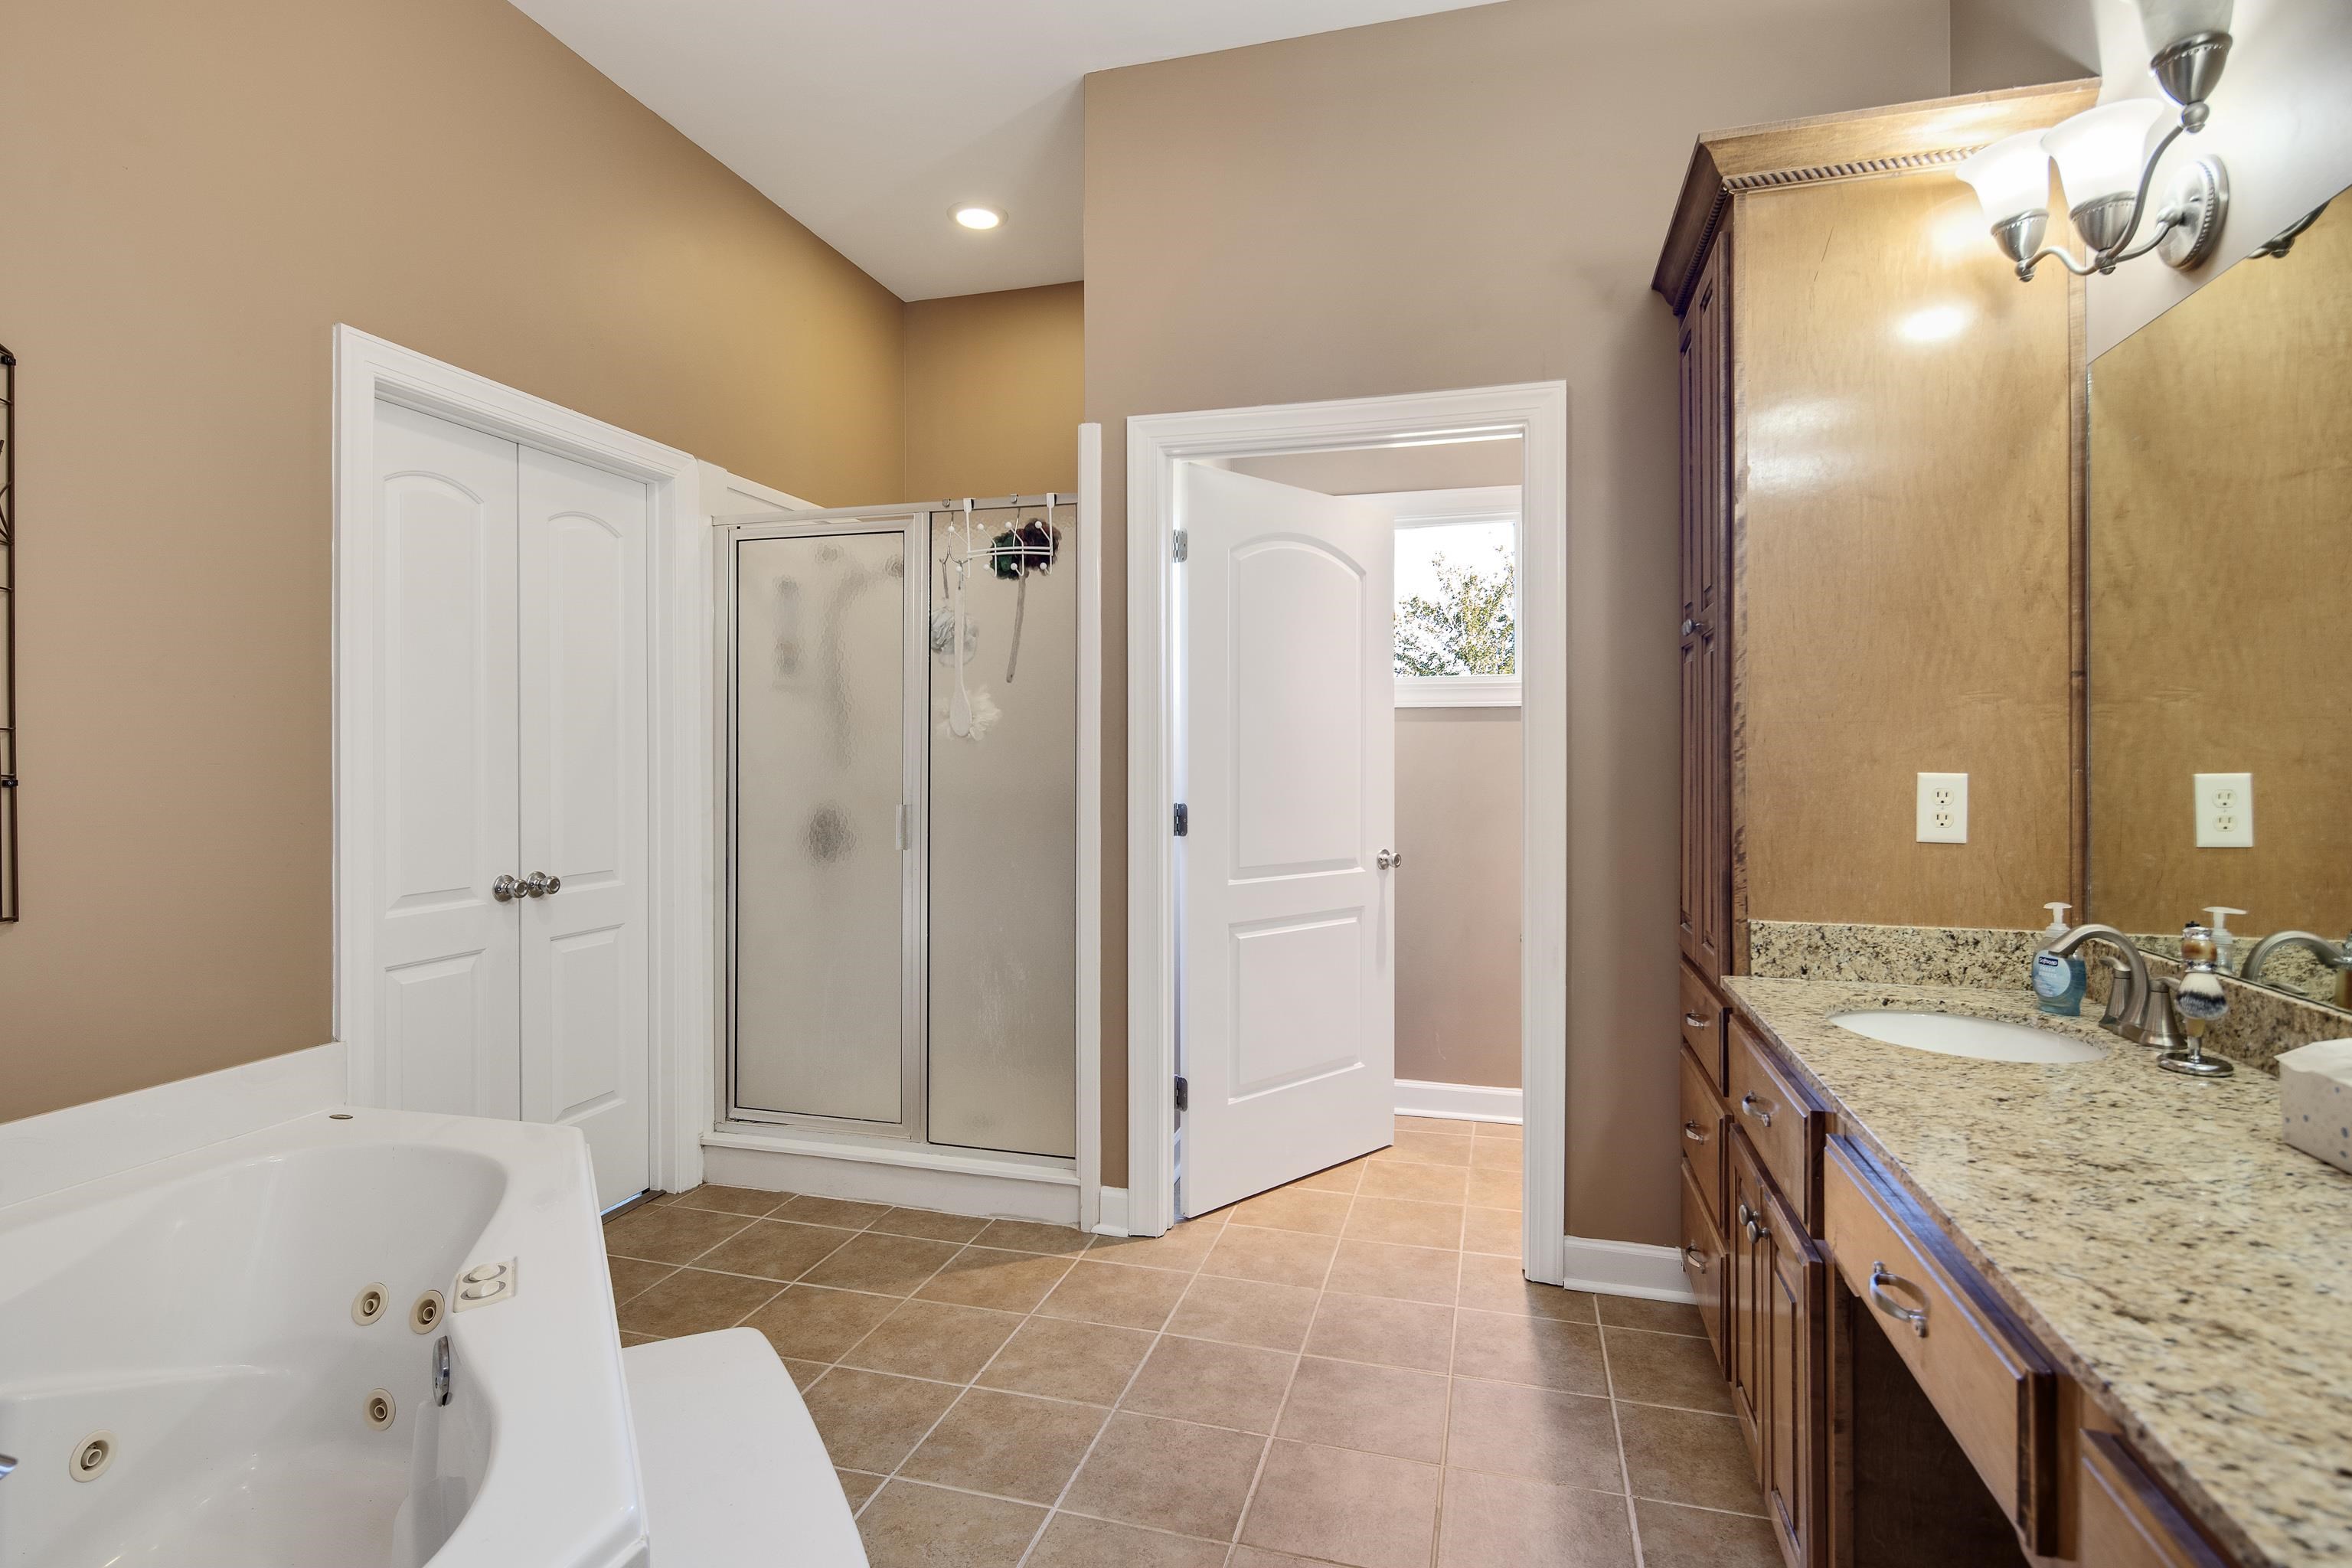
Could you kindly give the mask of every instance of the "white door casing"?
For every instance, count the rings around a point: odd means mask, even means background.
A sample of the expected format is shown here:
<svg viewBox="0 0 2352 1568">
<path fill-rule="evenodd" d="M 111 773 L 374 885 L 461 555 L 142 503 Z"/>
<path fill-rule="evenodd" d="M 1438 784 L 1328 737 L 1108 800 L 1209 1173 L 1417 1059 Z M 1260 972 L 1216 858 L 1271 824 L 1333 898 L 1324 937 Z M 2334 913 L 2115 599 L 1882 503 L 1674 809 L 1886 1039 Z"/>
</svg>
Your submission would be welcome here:
<svg viewBox="0 0 2352 1568">
<path fill-rule="evenodd" d="M 514 901 L 520 934 L 520 1104 L 524 1121 L 577 1125 L 589 1141 L 602 1207 L 627 1199 L 651 1184 L 648 1111 L 646 576 L 650 511 L 646 483 L 526 447 L 520 448 L 519 540 L 520 846 L 517 875 L 544 873 L 560 882 L 555 892 Z"/>
<path fill-rule="evenodd" d="M 1178 472 L 1178 514 L 1188 541 L 1183 600 L 1186 838 L 1181 841 L 1181 1055 L 1190 1093 L 1181 1200 L 1186 1215 L 1199 1215 L 1390 1143 L 1394 1089 L 1393 878 L 1379 860 L 1395 845 L 1391 521 L 1379 507 L 1188 463 Z"/>
<path fill-rule="evenodd" d="M 690 455 L 341 323 L 333 329 L 335 1024 L 352 1104 L 394 1106 L 403 1072 L 396 1042 L 386 1038 L 382 1003 L 386 908 L 394 779 L 383 619 L 387 612 L 384 462 L 386 405 L 419 413 L 484 439 L 561 457 L 638 485 L 647 512 L 635 605 L 642 607 L 642 667 L 630 679 L 645 695 L 643 907 L 649 1070 L 641 1089 L 647 1101 L 653 1185 L 682 1191 L 702 1181 L 702 1140 L 709 1132 L 716 967 L 709 915 L 715 850 L 709 737 L 713 705 L 711 569 L 716 554 L 701 499 L 702 468 Z M 522 873 L 520 797 L 510 789 L 505 852 L 485 860 L 480 871 Z M 503 688 L 520 700 L 520 626 L 510 582 L 508 659 L 515 678 Z M 506 764 L 518 789 L 521 756 L 519 715 L 510 717 Z M 523 1089 L 520 1059 L 497 1075 L 517 1113 Z M 509 986 L 522 984 L 518 950 Z"/>
<path fill-rule="evenodd" d="M 492 899 L 494 879 L 514 869 L 518 852 L 516 552 L 517 448 L 513 443 L 381 401 L 375 406 L 379 527 L 375 533 L 373 755 L 377 758 L 373 914 L 374 1103 L 408 1109 L 510 1118 L 519 1114 L 520 931 L 513 909 Z"/>
<path fill-rule="evenodd" d="M 1175 1216 L 1175 1118 L 1170 1089 L 1176 1064 L 1176 840 L 1170 836 L 1181 715 L 1176 626 L 1181 574 L 1169 548 L 1177 516 L 1177 476 L 1187 461 L 1516 436 L 1524 441 L 1520 626 L 1523 693 L 1522 1078 L 1527 1128 L 1521 1257 L 1528 1279 L 1559 1284 L 1566 1278 L 1568 930 L 1570 784 L 1568 733 L 1568 392 L 1563 381 L 1133 416 L 1127 419 L 1127 885 L 1128 1230 L 1140 1236 L 1164 1233 Z"/>
</svg>

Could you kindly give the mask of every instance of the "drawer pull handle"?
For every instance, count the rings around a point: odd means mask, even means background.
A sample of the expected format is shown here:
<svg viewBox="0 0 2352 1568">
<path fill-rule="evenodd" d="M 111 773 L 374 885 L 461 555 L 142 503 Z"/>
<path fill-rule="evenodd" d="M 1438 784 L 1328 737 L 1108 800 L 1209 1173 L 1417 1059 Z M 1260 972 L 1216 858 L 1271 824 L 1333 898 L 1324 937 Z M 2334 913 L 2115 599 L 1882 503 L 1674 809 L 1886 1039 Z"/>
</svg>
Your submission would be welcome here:
<svg viewBox="0 0 2352 1568">
<path fill-rule="evenodd" d="M 1772 1121 L 1772 1112 L 1767 1109 L 1762 1109 L 1762 1103 L 1753 1092 L 1743 1095 L 1739 1103 L 1743 1112 L 1754 1118 L 1764 1127 L 1769 1129 Z"/>
<path fill-rule="evenodd" d="M 1696 1271 L 1705 1273 L 1707 1265 L 1706 1257 L 1695 1242 L 1685 1244 L 1682 1250 L 1686 1266 Z"/>
<path fill-rule="evenodd" d="M 1705 1015 L 1687 1011 L 1684 1016 L 1685 1026 L 1691 1028 L 1704 1028 L 1710 1021 Z"/>
<path fill-rule="evenodd" d="M 1881 1312 L 1908 1325 L 1916 1337 L 1926 1338 L 1927 1312 L 1925 1307 L 1912 1308 L 1902 1305 L 1886 1295 L 1884 1287 L 1890 1284 L 1910 1289 L 1907 1282 L 1888 1271 L 1883 1262 L 1874 1261 L 1868 1283 L 1868 1291 L 1874 1304 Z"/>
<path fill-rule="evenodd" d="M 1687 1140 L 1696 1144 L 1704 1144 L 1708 1142 L 1708 1135 L 1697 1122 L 1687 1121 L 1683 1123 L 1683 1132 Z"/>
</svg>

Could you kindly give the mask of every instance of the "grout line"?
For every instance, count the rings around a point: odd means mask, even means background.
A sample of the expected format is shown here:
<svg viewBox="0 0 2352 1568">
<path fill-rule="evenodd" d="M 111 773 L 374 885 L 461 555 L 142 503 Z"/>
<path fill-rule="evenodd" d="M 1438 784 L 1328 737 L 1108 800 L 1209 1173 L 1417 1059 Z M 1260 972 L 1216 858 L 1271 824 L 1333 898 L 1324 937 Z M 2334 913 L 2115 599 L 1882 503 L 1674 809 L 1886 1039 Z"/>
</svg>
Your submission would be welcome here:
<svg viewBox="0 0 2352 1568">
<path fill-rule="evenodd" d="M 1204 1272 L 1208 1251 L 1187 1268 L 1158 1268 L 1150 1265 L 1119 1263 L 1107 1249 L 1097 1255 L 1101 1243 L 1092 1237 L 1076 1253 L 1034 1253 L 1019 1247 L 984 1246 L 978 1238 L 954 1244 L 954 1249 L 906 1294 L 895 1296 L 853 1287 L 809 1284 L 805 1277 L 862 1233 L 896 1237 L 899 1233 L 875 1229 L 875 1220 L 856 1227 L 828 1225 L 821 1227 L 846 1232 L 842 1242 L 804 1268 L 797 1279 L 780 1281 L 765 1276 L 736 1275 L 733 1271 L 704 1268 L 698 1260 L 746 1232 L 761 1218 L 785 1219 L 780 1210 L 765 1215 L 729 1215 L 744 1222 L 705 1250 L 683 1263 L 631 1258 L 631 1261 L 667 1270 L 628 1299 L 634 1300 L 646 1291 L 675 1279 L 677 1274 L 688 1268 L 754 1281 L 773 1288 L 772 1293 L 745 1318 L 760 1312 L 796 1285 L 807 1284 L 809 1289 L 834 1289 L 892 1303 L 883 1318 L 827 1363 L 801 1362 L 802 1366 L 817 1368 L 816 1375 L 809 1380 L 812 1386 L 834 1371 L 847 1366 L 846 1359 L 893 1317 L 906 1302 L 926 1300 L 916 1294 L 971 1248 L 1005 1253 L 1009 1258 L 1057 1258 L 1065 1265 L 1029 1310 L 1016 1313 L 994 1307 L 972 1307 L 971 1303 L 945 1303 L 1015 1320 L 1000 1346 L 984 1360 L 971 1376 L 961 1381 L 849 1367 L 873 1375 L 887 1375 L 956 1390 L 950 1403 L 887 1475 L 863 1469 L 858 1474 L 871 1478 L 877 1484 L 856 1513 L 861 1516 L 876 1497 L 896 1480 L 904 1479 L 903 1468 L 961 1402 L 966 1393 L 982 1386 L 980 1380 L 1032 1321 L 1066 1321 L 1045 1318 L 1041 1309 L 1082 1260 L 1181 1277 L 1184 1282 L 1174 1302 L 1151 1333 L 1151 1340 L 1109 1405 L 1010 1389 L 992 1391 L 1101 1413 L 1101 1425 L 1050 1504 L 1046 1504 L 1020 1563 L 1028 1564 L 1057 1514 L 1068 1512 L 1072 1517 L 1096 1519 L 1066 1506 L 1077 1475 L 1086 1468 L 1111 1424 L 1120 1413 L 1144 1418 L 1147 1413 L 1128 1410 L 1125 1404 L 1142 1371 L 1169 1339 L 1234 1344 L 1256 1351 L 1265 1346 L 1241 1346 L 1240 1342 L 1218 1340 L 1196 1333 L 1176 1333 L 1170 1328 L 1195 1285 L 1203 1279 L 1233 1279 L 1241 1283 L 1271 1283 L 1247 1280 L 1246 1277 L 1214 1275 Z M 1391 1202 L 1422 1204 L 1424 1207 L 1459 1207 L 1463 1210 L 1463 1228 L 1457 1233 L 1457 1244 L 1450 1249 L 1419 1247 L 1418 1251 L 1451 1251 L 1454 1254 L 1454 1300 L 1446 1306 L 1449 1312 L 1444 1405 L 1441 1415 L 1440 1453 L 1435 1468 L 1439 1481 L 1433 1527 L 1432 1563 L 1442 1553 L 1445 1513 L 1444 1481 L 1454 1468 L 1451 1462 L 1452 1413 L 1458 1384 L 1465 1380 L 1454 1371 L 1463 1312 L 1475 1310 L 1496 1318 L 1517 1318 L 1536 1321 L 1568 1321 L 1538 1312 L 1495 1312 L 1465 1306 L 1459 1298 L 1471 1257 L 1501 1257 L 1508 1254 L 1471 1254 L 1466 1244 L 1469 1205 L 1445 1204 L 1413 1198 L 1394 1198 Z M 1260 1439 L 1259 1457 L 1231 1537 L 1225 1543 L 1228 1561 L 1239 1552 L 1243 1531 L 1270 1463 L 1274 1443 L 1294 1393 L 1307 1353 L 1304 1342 L 1292 1353 L 1292 1368 L 1268 1432 L 1261 1433 L 1215 1423 L 1171 1416 L 1150 1416 Z M 1646 1561 L 1640 1536 L 1637 1500 L 1630 1477 L 1630 1461 L 1626 1452 L 1621 1407 L 1626 1403 L 1650 1406 L 1651 1401 L 1626 1400 L 1618 1394 L 1610 1344 L 1612 1326 L 1601 1321 L 1596 1310 L 1593 1324 L 1601 1350 L 1613 1433 L 1618 1452 L 1622 1496 L 1625 1505 L 1636 1566 Z M 1339 1233 L 1330 1237 L 1333 1252 L 1326 1261 L 1308 1314 L 1307 1335 L 1324 1306 L 1335 1297 L 1435 1306 L 1435 1303 L 1416 1303 L 1402 1298 L 1358 1298 L 1355 1292 L 1334 1291 L 1329 1282 L 1336 1273 L 1338 1250 L 1350 1240 L 1370 1246 L 1416 1247 L 1418 1244 L 1369 1241 L 1361 1237 L 1349 1237 L 1348 1225 L 1353 1220 L 1360 1198 L 1385 1195 L 1364 1191 L 1368 1164 L 1360 1166 L 1354 1184 L 1341 1195 L 1348 1199 Z M 908 1481 L 976 1498 L 982 1498 L 1033 1508 L 1040 1506 L 1034 1500 L 991 1493 L 970 1487 L 933 1480 Z M 1235 1218 L 1229 1210 L 1221 1228 L 1239 1223 L 1244 1228 L 1288 1235 L 1326 1235 L 1328 1233 L 1288 1231 L 1286 1227 Z M 1151 1525 L 1131 1523 L 1123 1520 L 1104 1520 L 1103 1522 L 1147 1533 L 1195 1542 L 1199 1538 Z M 1617 1331 L 1627 1333 L 1649 1333 L 1657 1337 L 1691 1339 L 1698 1336 L 1677 1334 L 1669 1330 L 1624 1327 Z M 1735 1510 L 1707 1509 L 1696 1504 L 1675 1505 L 1733 1518 L 1753 1518 L 1757 1516 Z M 1388 1363 L 1358 1362 L 1347 1356 L 1327 1356 L 1322 1359 L 1390 1370 Z M 1540 1384 L 1517 1384 L 1508 1379 L 1474 1378 L 1465 1381 L 1497 1383 L 1508 1386 L 1543 1389 Z M 1693 1410 L 1691 1406 L 1658 1405 L 1658 1408 L 1690 1410 L 1693 1414 L 1721 1415 L 1721 1411 Z M 1328 1445 L 1346 1451 L 1379 1454 L 1379 1449 L 1350 1450 L 1346 1444 Z M 924 1241 L 939 1241 L 940 1237 L 903 1237 Z M 1411 1159 L 1391 1162 L 1405 1164 L 1423 1163 Z M 1194 1225 L 1206 1223 L 1210 1216 L 1184 1223 Z M 1109 1324 L 1105 1328 L 1126 1329 L 1128 1325 Z M 729 1211 L 696 1210 L 701 1213 L 721 1214 Z M 810 1224 L 802 1220 L 786 1220 L 785 1223 Z M 625 1253 L 614 1253 L 617 1258 L 627 1258 Z M 1210 1241 L 1211 1251 L 1219 1238 Z M 1327 1187 L 1306 1190 L 1332 1191 Z M 1084 1323 L 1087 1320 L 1066 1320 Z"/>
<path fill-rule="evenodd" d="M 1311 1341 L 1314 1324 L 1328 1290 L 1328 1280 L 1336 1268 L 1337 1256 L 1361 1194 L 1364 1173 L 1368 1166 L 1358 1166 L 1356 1186 L 1347 1194 L 1349 1206 L 1341 1217 L 1341 1235 L 1336 1237 L 1308 1315 L 1308 1321 L 1264 1445 L 1229 1540 L 1227 1561 L 1239 1550 L 1242 1535 L 1271 1457 L 1272 1449 L 1306 1357 L 1306 1347 Z"/>
<path fill-rule="evenodd" d="M 1613 1364 L 1610 1358 L 1608 1336 L 1604 1326 L 1597 1334 L 1603 1363 L 1604 1383 L 1609 1394 L 1612 1427 L 1615 1441 L 1634 1568 L 1644 1568 L 1646 1559 L 1641 1537 L 1637 1508 L 1630 1476 L 1630 1463 L 1626 1455 L 1619 1405 L 1616 1395 Z"/>
<path fill-rule="evenodd" d="M 1029 1542 L 1013 1568 L 1024 1568 L 1057 1514 L 1065 1510 L 1063 1506 L 1076 1480 L 1090 1461 L 1103 1436 L 1120 1412 L 1125 1399 L 1131 1391 L 1134 1384 L 1168 1335 L 1166 1325 L 1172 1321 L 1195 1283 L 1202 1278 L 1208 1254 L 1204 1252 L 1200 1262 L 1187 1274 L 1187 1283 L 1170 1305 L 1159 1329 L 1120 1389 L 1107 1415 L 1045 1511 Z M 1223 1231 L 1230 1226 L 1230 1221 L 1219 1227 L 1220 1234 L 1211 1244 L 1211 1251 L 1223 1237 Z M 1125 1523 L 1121 1520 L 1106 1522 Z"/>
<path fill-rule="evenodd" d="M 1430 1563 L 1433 1568 L 1442 1559 L 1447 1480 L 1451 1472 L 1450 1457 L 1453 1410 L 1457 1382 L 1454 1365 L 1462 1308 L 1459 1298 L 1463 1265 L 1457 1260 L 1454 1302 L 1449 1311 L 1447 1322 L 1447 1352 L 1444 1373 L 1445 1384 L 1438 1466 L 1436 1507 L 1433 1525 Z"/>
<path fill-rule="evenodd" d="M 944 1380 L 919 1380 L 929 1382 L 938 1382 L 947 1386 L 958 1386 L 962 1390 L 950 1399 L 933 1421 L 906 1451 L 883 1480 L 881 1485 L 877 1486 L 865 1503 L 853 1515 L 853 1519 L 859 1517 L 887 1488 L 899 1479 L 905 1466 L 937 1430 L 960 1404 L 962 1398 L 976 1385 L 978 1377 L 985 1372 L 1002 1352 L 1003 1346 L 1000 1345 L 973 1374 L 972 1379 L 960 1385 L 945 1384 Z M 1022 1326 L 1036 1316 L 1043 1304 L 1069 1275 L 1075 1268 L 1077 1258 L 1083 1254 L 1083 1247 L 1079 1254 L 1063 1255 L 1028 1255 L 1033 1256 L 1063 1256 L 1066 1265 L 1062 1272 L 1045 1290 L 1042 1292 L 1029 1311 L 1021 1315 L 1021 1321 L 1008 1336 L 1005 1342 L 1009 1343 L 1013 1335 L 1018 1333 Z M 924 1279 L 923 1284 L 927 1285 L 965 1251 L 971 1249 L 975 1244 L 967 1242 Z M 888 1314 L 877 1324 L 843 1351 L 842 1356 L 850 1354 L 887 1321 Z M 830 1375 L 831 1371 L 840 1369 L 842 1365 L 841 1360 L 837 1358 L 820 1378 Z M 1050 1520 L 1051 1512 L 1049 1509 L 1045 1520 L 1041 1520 L 1039 1527 L 1041 1532 L 1045 1522 Z M 899 1374 L 877 1373 L 873 1375 L 901 1375 Z M 916 1298 L 911 1293 L 903 1300 L 911 1300 Z M 1006 1250 L 992 1248 L 982 1248 L 982 1250 Z M 927 1482 L 918 1483 L 910 1481 L 910 1484 L 931 1484 Z M 954 1306 L 958 1303 L 943 1303 Z M 922 1287 L 919 1285 L 916 1289 L 919 1290 Z M 851 1368 L 853 1371 L 865 1369 Z M 1026 1506 L 1035 1506 L 1033 1502 Z M 820 1431 L 821 1440 L 824 1434 Z M 891 1315 L 895 1315 L 895 1307 Z"/>
</svg>

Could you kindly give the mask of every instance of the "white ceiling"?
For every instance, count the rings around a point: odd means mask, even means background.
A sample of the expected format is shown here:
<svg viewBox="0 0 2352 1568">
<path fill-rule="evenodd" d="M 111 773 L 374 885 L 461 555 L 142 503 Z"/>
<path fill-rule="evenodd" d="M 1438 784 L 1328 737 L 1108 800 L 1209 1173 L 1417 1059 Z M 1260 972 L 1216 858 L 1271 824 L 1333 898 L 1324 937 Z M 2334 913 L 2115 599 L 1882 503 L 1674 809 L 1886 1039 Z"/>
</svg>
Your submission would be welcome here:
<svg viewBox="0 0 2352 1568">
<path fill-rule="evenodd" d="M 1090 71 L 1490 3 L 1486 0 L 512 0 L 521 10 L 903 299 L 919 299 L 1068 281 L 1081 275 L 1082 77 Z M 977 201 L 1008 215 L 1000 230 L 974 234 L 952 224 L 951 208 Z"/>
</svg>

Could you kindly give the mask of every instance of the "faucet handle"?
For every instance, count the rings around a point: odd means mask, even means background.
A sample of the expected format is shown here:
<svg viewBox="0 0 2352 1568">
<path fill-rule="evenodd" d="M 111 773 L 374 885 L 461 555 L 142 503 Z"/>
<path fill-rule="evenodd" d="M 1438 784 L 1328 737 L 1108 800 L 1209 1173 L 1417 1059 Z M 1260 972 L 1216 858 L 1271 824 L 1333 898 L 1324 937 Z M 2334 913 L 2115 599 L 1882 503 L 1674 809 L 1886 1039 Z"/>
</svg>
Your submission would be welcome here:
<svg viewBox="0 0 2352 1568">
<path fill-rule="evenodd" d="M 2103 960 L 2110 975 L 2105 1009 L 2100 1024 L 2103 1028 L 2117 1031 L 2130 1020 L 2129 1015 L 2140 999 L 2132 994 L 2133 982 L 2130 968 L 2122 958 L 2109 956 Z"/>
</svg>

